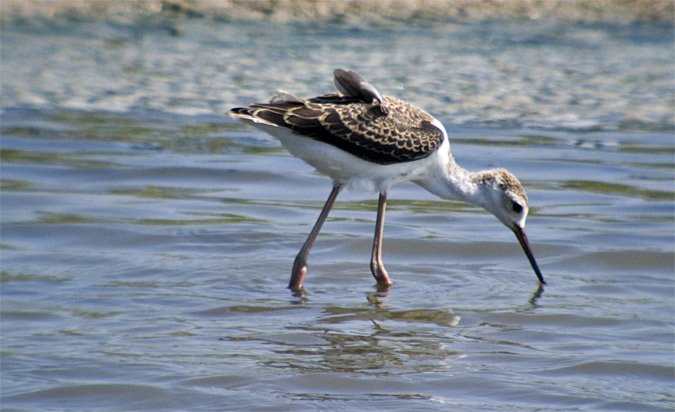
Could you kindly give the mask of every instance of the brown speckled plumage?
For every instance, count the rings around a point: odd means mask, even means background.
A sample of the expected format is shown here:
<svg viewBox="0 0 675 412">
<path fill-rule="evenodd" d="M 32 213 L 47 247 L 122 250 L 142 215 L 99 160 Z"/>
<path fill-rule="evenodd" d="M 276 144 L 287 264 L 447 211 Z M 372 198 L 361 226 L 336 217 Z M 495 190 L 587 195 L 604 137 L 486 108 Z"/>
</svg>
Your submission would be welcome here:
<svg viewBox="0 0 675 412">
<path fill-rule="evenodd" d="M 291 129 L 294 133 L 327 143 L 369 162 L 380 164 L 392 164 L 421 159 L 430 155 L 442 142 L 444 138 L 443 132 L 432 124 L 434 118 L 423 110 L 396 98 L 387 96 L 381 97 L 373 87 L 364 82 L 357 83 L 360 78 L 346 78 L 349 95 L 339 94 L 329 94 L 305 100 L 286 94 L 278 95 L 268 103 L 258 103 L 245 107 L 232 109 L 232 114 L 256 118 L 275 125 Z"/>
</svg>

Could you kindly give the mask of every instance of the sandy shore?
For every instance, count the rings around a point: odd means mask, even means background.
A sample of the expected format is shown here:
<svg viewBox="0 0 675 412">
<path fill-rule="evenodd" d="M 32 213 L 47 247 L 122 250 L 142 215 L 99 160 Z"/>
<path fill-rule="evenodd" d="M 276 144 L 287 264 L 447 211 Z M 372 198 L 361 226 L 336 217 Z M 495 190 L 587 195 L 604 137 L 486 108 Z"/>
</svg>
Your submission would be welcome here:
<svg viewBox="0 0 675 412">
<path fill-rule="evenodd" d="M 636 21 L 675 22 L 675 1 L 671 0 L 367 0 L 345 0 L 341 1 L 319 0 L 153 0 L 131 1 L 107 0 L 0 0 L 0 18 L 4 21 L 23 19 L 133 19 L 139 17 L 181 15 L 204 18 L 241 20 L 302 21 L 318 20 L 339 23 L 362 20 L 373 21 L 455 21 L 497 19 L 548 19 L 580 21 L 632 22 Z"/>
</svg>

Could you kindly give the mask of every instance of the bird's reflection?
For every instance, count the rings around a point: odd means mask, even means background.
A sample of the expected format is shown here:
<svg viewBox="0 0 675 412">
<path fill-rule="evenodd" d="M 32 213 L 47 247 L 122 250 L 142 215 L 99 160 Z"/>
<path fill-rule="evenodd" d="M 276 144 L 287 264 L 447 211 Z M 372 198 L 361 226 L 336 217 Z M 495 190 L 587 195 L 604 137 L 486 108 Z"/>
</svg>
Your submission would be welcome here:
<svg viewBox="0 0 675 412">
<path fill-rule="evenodd" d="M 529 300 L 529 303 L 532 308 L 534 308 L 538 306 L 537 302 L 542 295 L 544 291 L 544 287 L 543 284 L 539 284 L 537 289 L 534 292 Z"/>
<path fill-rule="evenodd" d="M 291 303 L 292 305 L 301 306 L 305 305 L 308 301 L 307 294 L 306 290 L 303 288 L 299 288 L 301 289 L 291 289 L 291 293 L 294 298 L 296 298 L 296 300 L 292 300 Z"/>
<path fill-rule="evenodd" d="M 388 297 L 390 289 L 390 285 L 382 285 L 376 284 L 376 291 L 366 293 L 366 296 L 368 303 L 375 307 L 381 307 L 384 303 L 384 299 Z"/>
</svg>

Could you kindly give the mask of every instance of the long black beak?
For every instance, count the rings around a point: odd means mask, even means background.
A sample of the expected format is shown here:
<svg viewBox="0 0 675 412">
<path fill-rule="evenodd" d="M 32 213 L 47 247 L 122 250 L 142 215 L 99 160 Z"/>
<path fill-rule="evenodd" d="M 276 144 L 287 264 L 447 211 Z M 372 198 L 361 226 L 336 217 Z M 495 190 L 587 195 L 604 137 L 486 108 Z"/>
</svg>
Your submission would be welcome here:
<svg viewBox="0 0 675 412">
<path fill-rule="evenodd" d="M 513 230 L 529 261 L 538 279 L 541 284 L 546 284 L 531 249 L 527 236 L 522 228 L 517 227 Z"/>
</svg>

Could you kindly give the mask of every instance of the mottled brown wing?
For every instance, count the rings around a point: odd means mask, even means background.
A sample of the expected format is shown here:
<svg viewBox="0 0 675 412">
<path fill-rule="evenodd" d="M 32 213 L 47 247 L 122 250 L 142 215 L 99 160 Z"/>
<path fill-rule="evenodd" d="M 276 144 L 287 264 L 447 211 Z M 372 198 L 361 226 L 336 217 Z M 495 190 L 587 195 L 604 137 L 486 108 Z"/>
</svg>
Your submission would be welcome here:
<svg viewBox="0 0 675 412">
<path fill-rule="evenodd" d="M 257 104 L 244 108 L 231 109 L 236 114 L 245 114 L 279 126 L 286 127 L 298 134 L 330 144 L 366 161 L 384 165 L 417 160 L 428 156 L 443 142 L 443 132 L 432 124 L 433 118 L 426 112 L 400 100 L 387 96 L 383 98 L 382 107 L 378 104 L 368 104 L 357 98 L 335 94 L 331 94 L 303 101 L 299 99 L 280 99 L 271 103 Z"/>
</svg>

